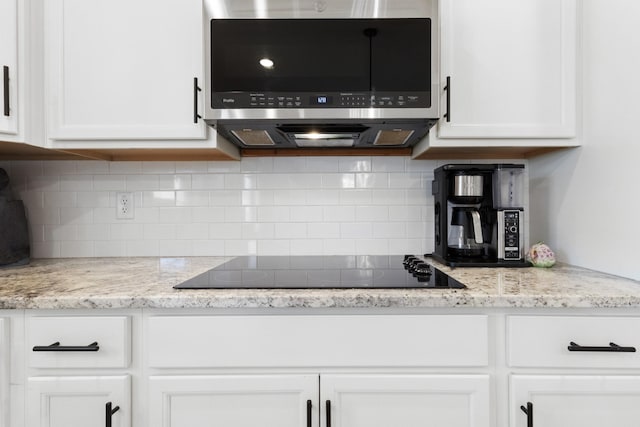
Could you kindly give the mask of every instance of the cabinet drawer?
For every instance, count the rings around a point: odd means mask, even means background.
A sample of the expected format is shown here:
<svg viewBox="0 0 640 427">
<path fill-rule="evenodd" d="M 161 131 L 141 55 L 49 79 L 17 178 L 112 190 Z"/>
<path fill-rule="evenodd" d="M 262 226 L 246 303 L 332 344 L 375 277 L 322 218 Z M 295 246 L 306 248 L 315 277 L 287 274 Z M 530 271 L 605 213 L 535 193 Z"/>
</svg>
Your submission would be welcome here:
<svg viewBox="0 0 640 427">
<path fill-rule="evenodd" d="M 480 315 L 445 315 L 407 316 L 391 315 L 257 316 L 158 316 L 148 318 L 148 354 L 150 367 L 282 367 L 387 366 L 484 366 L 488 364 L 488 332 L 487 317 Z"/>
<path fill-rule="evenodd" d="M 33 317 L 26 319 L 28 366 L 36 368 L 122 368 L 129 366 L 130 361 L 130 347 L 131 337 L 129 316 L 107 316 L 103 317 L 83 316 L 70 316 L 66 317 Z"/>
<path fill-rule="evenodd" d="M 640 368 L 640 353 L 620 350 L 640 350 L 640 318 L 632 317 L 586 317 L 552 316 L 510 316 L 507 323 L 508 357 L 509 365 L 519 367 L 620 368 Z M 616 345 L 622 348 L 614 348 Z"/>
</svg>

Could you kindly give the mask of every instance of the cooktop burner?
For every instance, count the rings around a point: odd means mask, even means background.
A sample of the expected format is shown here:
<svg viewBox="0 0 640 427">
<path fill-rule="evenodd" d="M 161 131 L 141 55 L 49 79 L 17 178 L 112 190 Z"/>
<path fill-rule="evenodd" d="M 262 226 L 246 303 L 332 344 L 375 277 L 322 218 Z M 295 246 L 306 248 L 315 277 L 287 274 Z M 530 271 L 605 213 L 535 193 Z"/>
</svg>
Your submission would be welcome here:
<svg viewBox="0 0 640 427">
<path fill-rule="evenodd" d="M 236 289 L 240 288 L 261 289 L 351 288 L 466 288 L 463 284 L 415 256 L 407 255 L 403 256 L 246 256 L 238 257 L 173 287 L 177 289 Z"/>
</svg>

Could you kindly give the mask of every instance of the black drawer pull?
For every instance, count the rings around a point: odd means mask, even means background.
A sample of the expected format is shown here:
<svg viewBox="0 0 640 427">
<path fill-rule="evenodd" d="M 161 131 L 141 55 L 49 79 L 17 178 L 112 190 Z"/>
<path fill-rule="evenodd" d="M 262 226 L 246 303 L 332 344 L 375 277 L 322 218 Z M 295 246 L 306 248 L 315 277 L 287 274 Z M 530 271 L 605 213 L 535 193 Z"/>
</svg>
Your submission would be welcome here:
<svg viewBox="0 0 640 427">
<path fill-rule="evenodd" d="M 4 94 L 3 98 L 4 108 L 4 116 L 10 116 L 10 109 L 9 86 L 9 66 L 3 66 L 3 86 Z"/>
<path fill-rule="evenodd" d="M 444 90 L 446 91 L 446 112 L 443 117 L 444 118 L 446 119 L 446 122 L 450 122 L 451 120 L 451 80 L 450 76 L 446 76 L 446 84 L 443 89 Z"/>
<path fill-rule="evenodd" d="M 307 408 L 306 406 L 307 414 L 307 427 L 312 427 L 312 400 L 307 400 Z"/>
<path fill-rule="evenodd" d="M 331 402 L 332 401 L 328 400 L 326 402 L 326 427 L 331 427 Z"/>
<path fill-rule="evenodd" d="M 112 427 L 112 416 L 121 408 L 118 406 L 114 406 L 116 407 L 112 408 L 112 402 L 107 402 L 106 405 L 105 410 L 105 414 L 106 418 L 105 425 L 107 427 Z"/>
<path fill-rule="evenodd" d="M 97 342 L 94 342 L 86 346 L 64 346 L 60 345 L 60 342 L 56 342 L 47 346 L 34 346 L 33 349 L 34 352 L 95 352 L 99 350 L 99 346 Z"/>
<path fill-rule="evenodd" d="M 202 90 L 198 85 L 198 79 L 196 76 L 194 79 L 194 90 L 193 88 L 194 96 L 194 105 L 193 110 L 194 112 L 193 121 L 196 125 L 198 123 L 198 119 L 201 119 L 202 117 L 198 112 L 198 93 Z"/>
<path fill-rule="evenodd" d="M 574 342 L 570 342 L 568 349 L 570 351 L 595 352 L 636 352 L 636 347 L 627 347 L 619 346 L 613 342 L 609 343 L 609 346 L 582 346 Z"/>
<path fill-rule="evenodd" d="M 533 406 L 532 402 L 527 402 L 527 406 L 521 406 L 520 408 L 527 416 L 527 427 L 533 427 Z"/>
</svg>

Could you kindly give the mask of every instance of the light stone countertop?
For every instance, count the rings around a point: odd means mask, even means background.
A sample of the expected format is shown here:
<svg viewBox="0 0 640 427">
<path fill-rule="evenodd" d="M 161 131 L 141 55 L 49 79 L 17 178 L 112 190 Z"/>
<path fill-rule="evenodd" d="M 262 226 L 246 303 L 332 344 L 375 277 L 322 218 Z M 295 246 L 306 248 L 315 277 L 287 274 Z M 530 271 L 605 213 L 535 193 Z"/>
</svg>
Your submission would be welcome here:
<svg viewBox="0 0 640 427">
<path fill-rule="evenodd" d="M 454 270 L 438 265 L 438 267 L 466 285 L 468 289 L 460 290 L 438 289 L 349 289 L 255 290 L 174 290 L 173 286 L 224 262 L 228 258 L 216 257 L 186 257 L 182 258 L 86 258 L 34 260 L 27 266 L 0 269 L 0 309 L 155 308 L 378 308 L 382 307 L 411 308 L 429 307 L 440 308 L 464 307 L 535 308 L 543 307 L 560 308 L 640 308 L 640 282 L 567 265 L 557 265 L 550 269 L 526 268 L 458 268 Z"/>
</svg>

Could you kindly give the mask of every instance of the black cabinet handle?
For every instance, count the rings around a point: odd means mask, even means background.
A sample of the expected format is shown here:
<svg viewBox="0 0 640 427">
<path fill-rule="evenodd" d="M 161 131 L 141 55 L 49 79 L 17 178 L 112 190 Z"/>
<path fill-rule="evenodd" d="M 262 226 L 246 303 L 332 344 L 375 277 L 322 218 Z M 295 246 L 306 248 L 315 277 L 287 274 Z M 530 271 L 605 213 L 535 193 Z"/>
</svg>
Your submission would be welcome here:
<svg viewBox="0 0 640 427">
<path fill-rule="evenodd" d="M 331 427 L 331 402 L 332 401 L 328 400 L 326 402 L 326 427 Z"/>
<path fill-rule="evenodd" d="M 527 402 L 527 406 L 521 406 L 520 408 L 527 416 L 527 427 L 533 427 L 533 405 L 531 402 Z"/>
<path fill-rule="evenodd" d="M 312 402 L 311 400 L 307 400 L 307 408 L 306 406 L 307 414 L 307 427 L 312 427 Z"/>
<path fill-rule="evenodd" d="M 595 352 L 636 352 L 636 347 L 627 347 L 619 346 L 613 342 L 609 343 L 609 346 L 582 346 L 574 342 L 570 342 L 568 349 L 570 351 Z"/>
<path fill-rule="evenodd" d="M 114 406 L 116 407 L 112 408 L 112 402 L 108 402 L 106 403 L 105 412 L 106 419 L 105 422 L 105 426 L 108 427 L 112 427 L 112 415 L 116 413 L 120 408 L 119 406 Z"/>
<path fill-rule="evenodd" d="M 450 109 L 451 99 L 450 97 L 451 93 L 451 80 L 450 76 L 446 76 L 446 84 L 444 88 L 443 88 L 446 92 L 446 112 L 443 117 L 444 119 L 445 117 L 447 123 L 451 121 L 451 113 Z"/>
<path fill-rule="evenodd" d="M 198 119 L 202 119 L 202 116 L 198 114 L 198 94 L 201 90 L 201 89 L 198 85 L 198 79 L 196 76 L 194 79 L 194 114 L 193 119 L 196 124 L 198 123 Z"/>
<path fill-rule="evenodd" d="M 99 346 L 97 342 L 94 342 L 86 346 L 61 346 L 59 341 L 46 346 L 34 346 L 33 349 L 34 352 L 95 352 L 99 350 Z"/>
<path fill-rule="evenodd" d="M 4 107 L 4 116 L 9 116 L 10 114 L 10 110 L 9 87 L 9 67 L 7 66 L 3 66 L 3 73 Z"/>
</svg>

